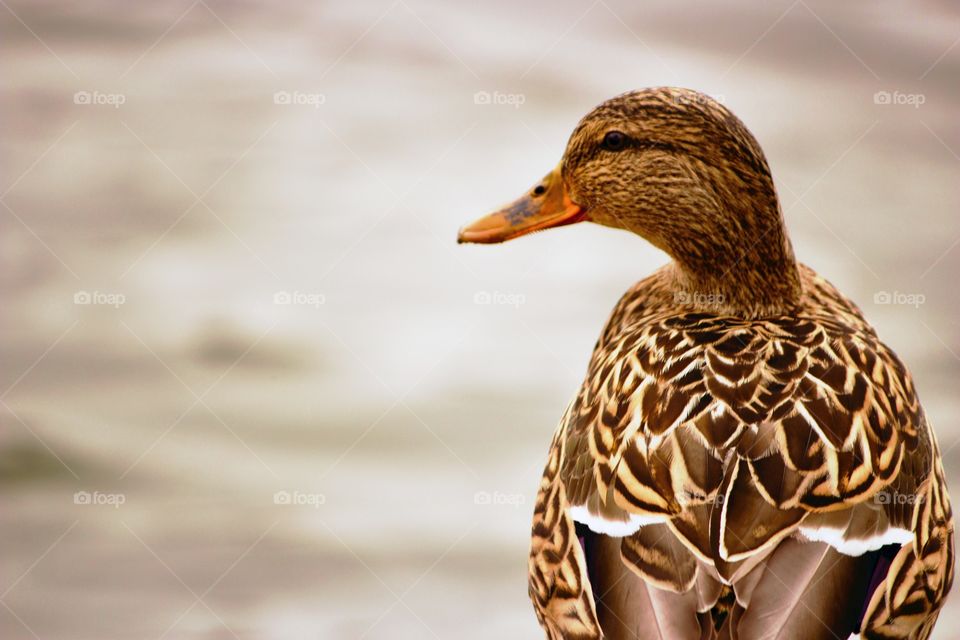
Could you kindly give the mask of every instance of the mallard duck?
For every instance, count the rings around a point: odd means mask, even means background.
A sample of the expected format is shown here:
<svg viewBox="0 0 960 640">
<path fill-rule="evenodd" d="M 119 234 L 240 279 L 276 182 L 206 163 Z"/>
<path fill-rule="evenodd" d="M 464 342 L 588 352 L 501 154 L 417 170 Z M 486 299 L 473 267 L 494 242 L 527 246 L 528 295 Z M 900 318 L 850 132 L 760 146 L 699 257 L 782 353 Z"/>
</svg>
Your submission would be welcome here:
<svg viewBox="0 0 960 640">
<path fill-rule="evenodd" d="M 616 305 L 596 344 L 583 385 L 564 413 L 553 438 L 535 506 L 529 562 L 529 592 L 541 626 L 550 639 L 645 638 L 928 638 L 953 579 L 954 527 L 938 445 L 906 367 L 878 337 L 857 306 L 812 269 L 796 262 L 766 158 L 751 132 L 726 107 L 698 92 L 671 87 L 629 92 L 602 103 L 580 121 L 569 140 L 561 164 L 517 201 L 460 229 L 458 242 L 497 243 L 537 231 L 585 221 L 634 232 L 668 254 L 670 262 L 632 287 Z"/>
</svg>

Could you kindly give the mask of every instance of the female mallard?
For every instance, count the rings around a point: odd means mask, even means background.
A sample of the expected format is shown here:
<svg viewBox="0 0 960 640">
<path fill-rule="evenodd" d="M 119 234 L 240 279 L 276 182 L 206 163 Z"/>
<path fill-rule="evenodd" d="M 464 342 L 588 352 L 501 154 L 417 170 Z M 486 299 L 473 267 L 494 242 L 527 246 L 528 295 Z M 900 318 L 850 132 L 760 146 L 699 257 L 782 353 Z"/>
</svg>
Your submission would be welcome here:
<svg viewBox="0 0 960 640">
<path fill-rule="evenodd" d="M 667 253 L 673 261 L 630 289 L 616 306 L 596 345 L 583 386 L 565 413 L 554 437 L 534 513 L 528 585 L 537 615 L 549 638 L 848 638 L 927 638 L 953 580 L 953 523 L 938 446 L 905 367 L 876 334 L 856 306 L 810 268 L 796 263 L 764 153 L 741 121 L 707 96 L 686 89 L 660 88 L 627 93 L 602 104 L 585 117 L 573 132 L 560 165 L 518 201 L 460 230 L 459 242 L 496 243 L 539 230 L 586 220 L 633 231 Z"/>
</svg>

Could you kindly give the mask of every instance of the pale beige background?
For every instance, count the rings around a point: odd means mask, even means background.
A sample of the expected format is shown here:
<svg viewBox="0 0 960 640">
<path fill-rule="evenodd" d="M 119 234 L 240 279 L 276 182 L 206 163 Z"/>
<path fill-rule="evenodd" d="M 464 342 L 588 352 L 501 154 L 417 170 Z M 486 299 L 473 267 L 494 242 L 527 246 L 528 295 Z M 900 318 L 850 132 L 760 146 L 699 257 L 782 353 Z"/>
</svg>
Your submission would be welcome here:
<svg viewBox="0 0 960 640">
<path fill-rule="evenodd" d="M 854 297 L 912 369 L 940 437 L 953 486 L 960 488 L 958 324 L 960 125 L 960 13 L 949 2 L 703 2 L 678 8 L 674 2 L 445 3 L 433 0 L 385 0 L 371 3 L 85 2 L 2 0 L 2 181 L 0 253 L 4 298 L 0 420 L 0 637 L 7 639 L 219 638 L 538 638 L 526 595 L 525 563 L 531 503 L 555 422 L 580 381 L 595 336 L 620 292 L 664 261 L 663 255 L 628 234 L 582 224 L 498 247 L 457 247 L 457 226 L 518 194 L 556 164 L 573 124 L 594 104 L 626 89 L 663 84 L 692 86 L 720 97 L 747 122 L 769 154 L 798 254 Z M 960 600 L 952 599 L 936 637 L 957 637 Z M 923 105 L 874 103 L 877 91 L 898 92 Z M 124 504 L 75 505 L 78 490 Z M 275 505 L 278 490 L 323 504 Z M 874 304 L 881 291 L 923 304 Z M 274 304 L 278 291 L 318 304 Z M 75 104 L 76 91 L 100 100 L 122 104 Z M 78 291 L 98 301 L 124 304 L 75 304 Z M 474 102 L 480 91 L 497 93 L 492 105 Z M 307 104 L 276 104 L 275 91 Z M 504 304 L 475 304 L 485 292 Z"/>
</svg>

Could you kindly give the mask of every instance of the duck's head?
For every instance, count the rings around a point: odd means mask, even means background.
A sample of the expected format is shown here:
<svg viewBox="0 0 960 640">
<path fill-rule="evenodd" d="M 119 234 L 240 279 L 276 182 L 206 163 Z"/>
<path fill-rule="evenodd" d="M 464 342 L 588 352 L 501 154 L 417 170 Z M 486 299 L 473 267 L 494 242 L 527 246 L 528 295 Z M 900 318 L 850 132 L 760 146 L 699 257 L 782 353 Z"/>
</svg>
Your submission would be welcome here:
<svg viewBox="0 0 960 640">
<path fill-rule="evenodd" d="M 695 295 L 689 299 L 724 300 L 721 310 L 744 315 L 778 314 L 799 300 L 799 278 L 768 165 L 759 145 L 741 121 L 725 107 L 704 94 L 687 89 L 655 88 L 629 92 L 602 103 L 581 120 L 570 138 L 560 164 L 518 200 L 460 230 L 457 242 L 498 243 L 544 229 L 585 221 L 632 231 L 672 256 L 676 267 L 677 286 Z"/>
</svg>

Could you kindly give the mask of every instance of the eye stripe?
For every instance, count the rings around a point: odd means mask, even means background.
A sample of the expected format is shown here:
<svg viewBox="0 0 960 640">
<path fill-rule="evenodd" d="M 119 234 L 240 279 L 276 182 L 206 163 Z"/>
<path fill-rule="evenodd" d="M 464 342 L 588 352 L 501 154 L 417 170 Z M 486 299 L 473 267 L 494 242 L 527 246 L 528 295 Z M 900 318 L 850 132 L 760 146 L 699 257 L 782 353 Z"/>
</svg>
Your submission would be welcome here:
<svg viewBox="0 0 960 640">
<path fill-rule="evenodd" d="M 668 152 L 675 153 L 681 151 L 678 147 L 672 143 L 649 139 L 639 140 L 630 137 L 619 131 L 609 131 L 604 137 L 600 145 L 604 150 L 611 151 L 621 151 L 628 148 L 645 149 L 656 149 Z"/>
</svg>

